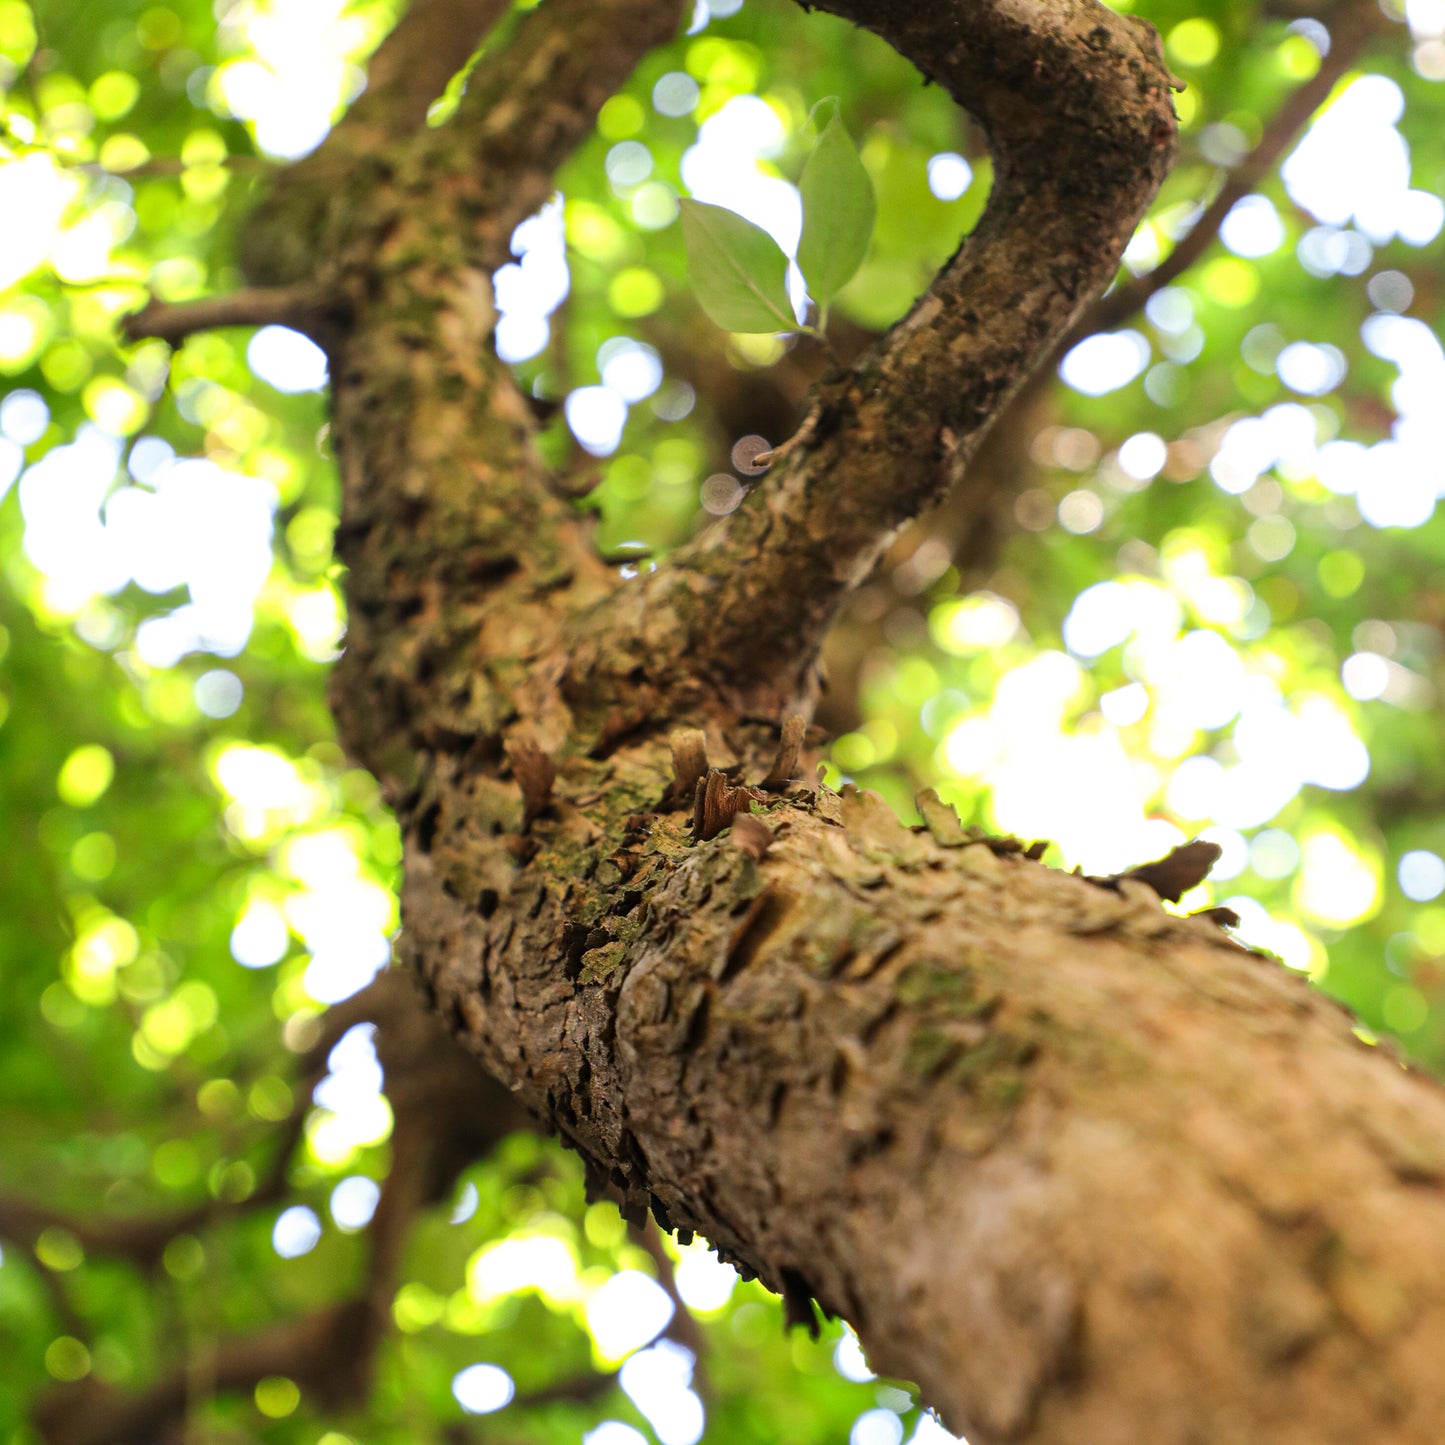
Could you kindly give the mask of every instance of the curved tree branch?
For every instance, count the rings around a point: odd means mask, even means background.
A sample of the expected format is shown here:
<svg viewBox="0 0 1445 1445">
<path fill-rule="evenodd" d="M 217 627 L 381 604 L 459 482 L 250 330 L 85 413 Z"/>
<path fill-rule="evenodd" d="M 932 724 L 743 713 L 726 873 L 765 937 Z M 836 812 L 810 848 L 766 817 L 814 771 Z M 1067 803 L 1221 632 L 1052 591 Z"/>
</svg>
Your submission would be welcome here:
<svg viewBox="0 0 1445 1445">
<path fill-rule="evenodd" d="M 943 495 L 976 447 L 985 427 L 1115 273 L 1122 251 L 1173 159 L 1175 126 L 1166 73 L 1152 31 L 1086 0 L 1057 4 L 1010 0 L 961 7 L 831 1 L 822 7 L 875 30 L 971 111 L 987 132 L 995 163 L 995 183 L 984 218 L 913 311 L 850 371 L 826 381 L 814 401 L 811 441 L 796 448 L 738 512 L 675 557 L 598 624 L 644 626 L 646 612 L 683 612 L 691 661 L 772 710 L 784 703 L 779 684 L 799 694 L 841 597 L 860 581 L 900 526 Z"/>
</svg>

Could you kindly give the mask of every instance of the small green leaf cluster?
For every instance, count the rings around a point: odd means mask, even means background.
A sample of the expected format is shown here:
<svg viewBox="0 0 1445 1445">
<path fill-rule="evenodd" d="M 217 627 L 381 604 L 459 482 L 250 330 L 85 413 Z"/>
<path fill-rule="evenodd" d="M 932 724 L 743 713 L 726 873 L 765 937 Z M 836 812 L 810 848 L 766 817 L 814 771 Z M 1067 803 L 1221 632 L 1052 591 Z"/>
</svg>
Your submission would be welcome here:
<svg viewBox="0 0 1445 1445">
<path fill-rule="evenodd" d="M 866 256 L 877 213 L 873 185 L 840 115 L 836 98 L 827 98 L 814 108 L 814 117 L 825 108 L 831 112 L 805 164 L 799 182 L 804 217 L 796 260 L 818 312 L 814 324 L 799 325 L 785 287 L 788 259 L 773 237 L 749 220 L 723 207 L 690 199 L 682 201 L 682 223 L 689 270 L 701 307 L 714 322 L 732 332 L 755 333 L 799 330 L 818 335 L 825 329 L 829 304 L 857 272 Z"/>
</svg>

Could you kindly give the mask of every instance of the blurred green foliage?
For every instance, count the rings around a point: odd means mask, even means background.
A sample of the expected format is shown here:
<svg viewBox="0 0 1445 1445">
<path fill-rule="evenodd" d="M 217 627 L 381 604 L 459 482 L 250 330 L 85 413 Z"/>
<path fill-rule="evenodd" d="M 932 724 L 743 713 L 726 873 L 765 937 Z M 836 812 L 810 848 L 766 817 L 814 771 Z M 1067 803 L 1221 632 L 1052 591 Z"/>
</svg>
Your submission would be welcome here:
<svg viewBox="0 0 1445 1445">
<path fill-rule="evenodd" d="M 335 746 L 323 692 L 343 621 L 330 539 L 338 505 L 321 398 L 304 349 L 230 330 L 167 347 L 119 341 L 116 320 L 151 293 L 173 301 L 236 287 L 235 230 L 281 155 L 319 139 L 394 16 L 390 4 L 0 0 L 0 773 L 0 1200 L 33 1199 L 76 1220 L 164 1213 L 212 1199 L 238 1207 L 171 1242 L 154 1271 L 92 1253 L 58 1225 L 27 1248 L 0 1234 L 0 1441 L 32 1441 L 27 1412 L 42 1387 L 86 1378 L 138 1388 L 186 1349 L 339 1299 L 358 1273 L 360 1242 L 335 1186 L 386 1175 L 389 1113 L 364 1091 L 311 1115 L 281 1204 L 244 1208 L 266 1172 L 316 1017 L 378 962 L 342 930 L 351 964 L 336 963 L 338 919 L 381 941 L 394 930 L 399 840 L 371 782 Z M 1445 190 L 1445 46 L 1424 6 L 1383 30 L 1335 89 L 1337 125 L 1262 186 L 1219 245 L 1102 349 L 1077 354 L 1028 420 L 1007 542 L 982 560 L 936 531 L 901 548 L 849 623 L 866 639 L 854 727 L 835 743 L 832 765 L 910 811 L 915 789 L 933 783 L 971 820 L 1056 841 L 1060 861 L 1108 871 L 1205 829 L 1226 847 L 1220 870 L 1186 904 L 1231 900 L 1247 932 L 1435 1068 L 1445 1060 L 1445 766 L 1439 749 L 1445 541 L 1440 199 Z M 523 236 L 502 334 L 524 386 L 563 408 L 544 440 L 560 467 L 601 476 L 589 499 L 604 550 L 664 553 L 741 494 L 715 485 L 738 433 L 785 425 L 824 360 L 809 341 L 727 336 L 703 321 L 686 279 L 677 198 L 728 178 L 782 217 L 810 145 L 809 109 L 834 94 L 879 198 L 869 257 L 832 306 L 842 347 L 899 318 L 980 214 L 991 174 L 982 136 L 875 38 L 778 0 L 716 0 L 676 42 L 646 59 L 558 179 L 559 202 Z M 615 1271 L 657 1271 L 606 1209 L 585 1207 L 576 1161 L 521 1136 L 467 1173 L 452 1223 L 445 1208 L 415 1232 L 370 1408 L 335 1420 L 281 1379 L 194 1405 L 194 1418 L 276 1443 L 416 1440 L 463 1416 L 452 1381 L 478 1361 L 502 1366 L 523 1395 L 554 1391 L 507 1426 L 516 1438 L 565 1442 L 610 1419 L 672 1444 L 684 1427 L 648 1417 L 610 1376 L 593 1394 L 566 1385 L 614 1366 L 587 1306 Z M 1155 264 L 1321 59 L 1321 26 L 1268 4 L 1138 0 L 1181 78 L 1182 156 L 1126 258 L 1137 273 Z M 883 1444 L 929 1428 L 906 1392 L 839 1373 L 834 1342 L 784 1334 L 774 1301 L 742 1284 L 700 1305 L 708 1439 Z M 626 426 L 586 451 L 579 396 Z M 489 1250 L 517 1245 L 512 1286 L 486 1284 Z"/>
</svg>

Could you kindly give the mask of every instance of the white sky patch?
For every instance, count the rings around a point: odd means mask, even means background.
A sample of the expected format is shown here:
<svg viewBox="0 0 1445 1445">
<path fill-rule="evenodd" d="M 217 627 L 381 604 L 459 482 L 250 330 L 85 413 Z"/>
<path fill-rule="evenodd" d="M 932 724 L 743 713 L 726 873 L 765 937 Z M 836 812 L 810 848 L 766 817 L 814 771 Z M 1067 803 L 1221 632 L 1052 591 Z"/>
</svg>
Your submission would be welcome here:
<svg viewBox="0 0 1445 1445">
<path fill-rule="evenodd" d="M 1308 783 L 1333 791 L 1348 791 L 1360 785 L 1369 774 L 1370 756 L 1344 713 L 1325 697 L 1305 697 L 1293 710 L 1283 704 L 1266 679 L 1257 678 L 1243 691 L 1242 708 L 1231 735 L 1238 761 L 1227 765 L 1210 756 L 1189 757 L 1174 770 L 1166 794 L 1170 808 L 1186 820 L 1206 820 L 1236 830 L 1258 827 L 1274 818 Z"/>
<path fill-rule="evenodd" d="M 301 1204 L 284 1210 L 278 1217 L 273 1227 L 272 1243 L 276 1254 L 285 1260 L 297 1258 L 313 1250 L 322 1236 L 322 1226 L 318 1217 L 312 1209 Z"/>
<path fill-rule="evenodd" d="M 846 1329 L 834 1348 L 833 1360 L 836 1371 L 847 1380 L 865 1384 L 877 1377 L 869 1365 L 855 1333 L 850 1329 Z"/>
<path fill-rule="evenodd" d="M 623 1270 L 612 1276 L 586 1302 L 586 1324 L 599 1352 L 607 1360 L 617 1360 L 647 1345 L 667 1326 L 674 1312 L 672 1301 L 656 1281 L 639 1271 Z"/>
<path fill-rule="evenodd" d="M 524 361 L 542 352 L 551 336 L 548 318 L 570 290 L 570 273 L 566 258 L 562 199 L 559 194 L 547 202 L 538 212 L 518 225 L 511 238 L 511 249 L 520 261 L 502 266 L 492 278 L 499 317 L 494 334 L 499 357 L 510 364 Z"/>
<path fill-rule="evenodd" d="M 594 1429 L 584 1434 L 582 1438 L 582 1445 L 650 1445 L 645 1436 L 633 1427 L 622 1422 L 610 1420 L 603 1422 Z M 697 0 L 700 7 L 704 4 L 704 0 Z"/>
<path fill-rule="evenodd" d="M 1141 721 L 1147 714 L 1149 706 L 1148 690 L 1138 683 L 1130 683 L 1100 695 L 1099 708 L 1105 719 L 1116 727 L 1129 727 Z"/>
<path fill-rule="evenodd" d="M 1106 581 L 1089 586 L 1077 596 L 1063 624 L 1063 638 L 1068 649 L 1078 656 L 1088 658 L 1095 657 L 1124 641 L 1132 634 L 1135 614 L 1130 589 L 1118 581 Z"/>
<path fill-rule="evenodd" d="M 474 1181 L 467 1180 L 463 1185 L 449 1218 L 449 1223 L 455 1225 L 466 1222 L 476 1213 L 480 1200 L 479 1192 Z"/>
<path fill-rule="evenodd" d="M 1136 378 L 1149 363 L 1152 353 L 1148 340 L 1138 331 L 1127 329 L 1119 332 L 1096 334 L 1079 343 L 1066 354 L 1059 366 L 1059 376 L 1073 389 L 1087 395 L 1100 396 L 1121 388 Z"/>
<path fill-rule="evenodd" d="M 49 424 L 49 409 L 43 398 L 33 390 L 21 389 L 8 393 L 0 404 L 0 431 L 12 443 L 24 447 L 39 440 Z"/>
<path fill-rule="evenodd" d="M 1247 258 L 1259 258 L 1272 254 L 1283 244 L 1285 237 L 1284 226 L 1274 205 L 1268 198 L 1260 195 L 1248 195 L 1234 205 L 1221 224 L 1220 237 L 1227 248 L 1235 254 Z"/>
<path fill-rule="evenodd" d="M 775 110 L 759 97 L 748 95 L 734 97 L 700 125 L 697 142 L 685 152 L 680 166 L 683 181 L 694 199 L 730 208 L 770 233 L 791 259 L 795 254 L 802 227 L 801 201 L 797 189 L 786 181 L 762 173 L 757 161 L 776 155 L 785 138 L 785 125 Z"/>
<path fill-rule="evenodd" d="M 693 1445 L 702 1437 L 705 1417 L 701 1400 L 690 1387 L 695 1363 L 692 1353 L 677 1343 L 665 1340 L 628 1357 L 618 1374 L 623 1390 L 648 1420 L 662 1445 Z"/>
<path fill-rule="evenodd" d="M 1276 360 L 1276 369 L 1281 381 L 1292 390 L 1303 395 L 1318 396 L 1333 390 L 1344 380 L 1348 369 L 1347 359 L 1339 348 L 1329 344 L 1297 341 L 1284 346 Z"/>
<path fill-rule="evenodd" d="M 301 333 L 283 326 L 274 325 L 261 328 L 252 337 L 247 348 L 247 362 L 253 374 L 279 391 L 292 394 L 323 389 L 328 379 L 328 368 L 326 354 L 317 344 Z"/>
<path fill-rule="evenodd" d="M 216 719 L 222 719 L 233 715 L 239 708 L 244 697 L 244 685 L 235 674 L 225 669 L 212 669 L 201 675 L 193 685 L 193 696 L 197 706 L 203 715 Z"/>
<path fill-rule="evenodd" d="M 627 404 L 619 394 L 609 386 L 598 385 L 577 388 L 568 395 L 564 404 L 566 420 L 575 437 L 585 450 L 596 456 L 606 456 L 615 451 L 620 443 L 628 412 Z"/>
<path fill-rule="evenodd" d="M 1402 892 L 1413 901 L 1428 902 L 1439 896 L 1445 889 L 1445 861 L 1436 853 L 1426 850 L 1412 850 L 1401 857 L 1398 867 L 1398 879 Z"/>
<path fill-rule="evenodd" d="M 1246 895 L 1235 895 L 1222 900 L 1223 905 L 1232 908 L 1240 917 L 1240 926 L 1233 932 L 1236 938 L 1247 945 L 1267 949 L 1279 955 L 1286 965 L 1298 971 L 1310 970 L 1313 960 L 1313 950 L 1309 940 L 1298 926 L 1274 919 L 1258 901 Z"/>
<path fill-rule="evenodd" d="M 856 1419 L 850 1432 L 849 1445 L 902 1445 L 904 1430 L 897 1413 L 885 1408 L 876 1408 L 865 1412 Z"/>
<path fill-rule="evenodd" d="M 396 926 L 392 894 L 367 875 L 358 856 L 354 837 L 343 827 L 298 834 L 286 840 L 277 859 L 280 868 L 302 886 L 285 899 L 284 910 L 291 929 L 301 936 L 312 956 L 304 977 L 305 990 L 320 1003 L 336 1003 L 361 989 L 390 961 L 390 931 Z"/>
<path fill-rule="evenodd" d="M 965 194 L 972 182 L 973 172 L 971 165 L 964 156 L 954 152 L 942 152 L 931 157 L 927 164 L 928 181 L 931 192 L 939 199 L 948 202 L 958 199 Z"/>
<path fill-rule="evenodd" d="M 655 348 L 627 337 L 614 337 L 603 343 L 598 349 L 597 360 L 603 384 L 616 392 L 629 405 L 649 398 L 660 386 L 663 378 L 663 364 Z"/>
<path fill-rule="evenodd" d="M 467 1269 L 467 1290 L 473 1299 L 482 1304 L 515 1292 L 534 1291 L 553 1307 L 570 1306 L 580 1298 L 582 1288 L 576 1252 L 569 1242 L 552 1234 L 514 1235 L 486 1246 L 472 1256 Z"/>
<path fill-rule="evenodd" d="M 1305 838 L 1301 846 L 1301 866 L 1293 889 L 1294 903 L 1309 917 L 1328 926 L 1346 927 L 1361 921 L 1375 911 L 1379 900 L 1379 883 L 1373 870 L 1342 837 L 1333 832 L 1322 831 Z"/>
<path fill-rule="evenodd" d="M 240 651 L 250 634 L 253 604 L 271 568 L 272 516 L 278 500 L 270 483 L 225 470 L 205 459 L 188 459 L 156 468 L 151 489 L 124 485 L 112 491 L 118 476 L 119 444 L 97 428 L 85 424 L 73 443 L 54 448 L 23 475 L 18 492 L 26 525 L 24 545 L 31 562 L 55 584 L 57 596 L 76 611 L 96 594 L 114 593 L 131 581 L 155 595 L 186 587 L 191 600 L 164 616 L 149 619 L 138 629 L 137 654 L 150 666 L 169 667 L 188 652 L 207 650 L 229 657 Z"/>
<path fill-rule="evenodd" d="M 212 96 L 232 114 L 252 123 L 259 148 L 275 156 L 291 160 L 312 150 L 325 137 L 337 107 L 360 92 L 365 78 L 347 56 L 365 41 L 365 26 L 357 17 L 344 15 L 344 0 L 311 0 L 307 5 L 263 5 L 243 0 L 227 10 L 222 20 L 222 36 L 235 37 L 250 52 L 220 65 L 211 82 Z"/>
<path fill-rule="evenodd" d="M 381 1140 L 390 1131 L 391 1110 L 382 1094 L 383 1074 L 374 1046 L 375 1025 L 361 1024 L 351 1027 L 328 1055 L 328 1074 L 312 1094 L 319 1114 L 308 1133 L 311 1149 L 324 1163 L 342 1160 L 355 1148 Z"/>
<path fill-rule="evenodd" d="M 1278 465 L 1293 473 L 1308 475 L 1317 463 L 1317 423 L 1312 413 L 1299 403 L 1283 403 L 1269 409 L 1261 417 L 1245 417 L 1231 424 L 1210 464 L 1210 476 L 1221 489 L 1237 496 L 1248 491 L 1264 472 Z"/>
<path fill-rule="evenodd" d="M 130 580 L 131 570 L 101 519 L 101 506 L 114 481 L 119 457 L 119 444 L 95 427 L 82 427 L 73 443 L 54 448 L 25 472 L 19 483 L 20 506 L 25 522 L 24 548 L 30 560 L 78 608 L 94 594 L 116 592 Z"/>
<path fill-rule="evenodd" d="M 721 1261 L 713 1250 L 691 1248 L 684 1253 L 675 1270 L 675 1283 L 679 1294 L 689 1309 L 704 1314 L 716 1311 L 726 1305 L 738 1281 L 737 1271 L 732 1266 Z"/>
<path fill-rule="evenodd" d="M 58 167 L 48 154 L 34 154 L 9 161 L 0 170 L 0 214 L 12 218 L 24 217 L 24 224 L 8 224 L 0 229 L 0 290 L 6 290 L 45 262 L 59 238 L 65 212 L 82 188 L 81 178 Z"/>
<path fill-rule="evenodd" d="M 510 1376 L 501 1367 L 488 1363 L 477 1363 L 462 1370 L 453 1378 L 452 1391 L 463 1410 L 470 1414 L 483 1414 L 495 1412 L 509 1404 L 515 1395 L 515 1386 Z"/>
<path fill-rule="evenodd" d="M 1167 461 L 1168 450 L 1163 438 L 1152 432 L 1143 432 L 1132 435 L 1120 445 L 1118 453 L 1119 466 L 1132 479 L 1139 482 L 1146 482 L 1158 475 Z"/>
<path fill-rule="evenodd" d="M 969 1445 L 963 1437 L 953 1435 L 945 1429 L 935 1416 L 924 1412 L 919 1419 L 913 1435 L 909 1439 L 908 1445 Z"/>
<path fill-rule="evenodd" d="M 330 1212 L 337 1225 L 344 1231 L 353 1232 L 364 1228 L 373 1216 L 380 1199 L 380 1187 L 375 1180 L 363 1175 L 354 1175 L 341 1180 L 332 1191 L 329 1203 Z"/>
<path fill-rule="evenodd" d="M 1432 454 L 1423 448 L 1387 440 L 1368 448 L 1356 495 L 1356 501 L 1362 517 L 1375 528 L 1398 527 L 1415 529 L 1431 519 L 1444 478 L 1438 453 Z"/>
<path fill-rule="evenodd" d="M 1398 235 L 1412 245 L 1427 244 L 1439 230 L 1445 214 L 1438 197 L 1411 188 L 1409 148 L 1396 126 L 1404 111 L 1404 97 L 1397 83 L 1384 76 L 1370 73 L 1352 82 L 1316 121 L 1282 166 L 1281 177 L 1292 200 L 1324 223 L 1341 227 L 1351 222 L 1373 243 L 1380 246 Z"/>
<path fill-rule="evenodd" d="M 1241 833 L 1233 829 L 1214 827 L 1203 830 L 1199 835 L 1201 839 L 1216 843 L 1222 850 L 1219 858 L 1209 871 L 1209 878 L 1213 881 L 1222 881 L 1234 878 L 1243 872 L 1249 863 L 1249 844 Z"/>
<path fill-rule="evenodd" d="M 692 113 L 700 98 L 700 87 L 692 76 L 682 71 L 673 71 L 664 75 L 655 83 L 652 93 L 652 105 L 661 114 L 671 117 L 680 117 Z"/>
<path fill-rule="evenodd" d="M 252 901 L 238 920 L 230 935 L 230 950 L 236 962 L 247 968 L 255 969 L 273 966 L 285 956 L 289 946 L 290 936 L 284 915 L 274 904 L 263 901 Z"/>
</svg>

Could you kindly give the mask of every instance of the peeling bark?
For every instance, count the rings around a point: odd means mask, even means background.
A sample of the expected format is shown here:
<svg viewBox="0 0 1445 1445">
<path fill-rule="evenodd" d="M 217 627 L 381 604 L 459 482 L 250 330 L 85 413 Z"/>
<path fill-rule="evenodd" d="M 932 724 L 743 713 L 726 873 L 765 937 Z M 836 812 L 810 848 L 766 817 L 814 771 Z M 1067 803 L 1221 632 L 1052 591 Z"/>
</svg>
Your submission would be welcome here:
<svg viewBox="0 0 1445 1445">
<path fill-rule="evenodd" d="M 1445 1332 L 1445 1095 L 1353 1036 L 1345 1018 L 1298 979 L 1229 943 L 1210 920 L 1168 915 L 1144 875 L 1097 882 L 1045 870 L 1015 845 L 970 836 L 930 800 L 923 829 L 905 829 L 874 796 L 791 784 L 809 766 L 803 723 L 818 646 L 831 616 L 896 530 L 956 475 L 994 414 L 1103 286 L 1173 154 L 1168 82 L 1152 32 L 1087 0 L 982 0 L 968 7 L 832 0 L 825 8 L 867 23 L 967 103 L 989 131 L 999 178 L 985 219 L 908 319 L 816 394 L 811 427 L 734 517 L 646 578 L 627 583 L 596 559 L 533 449 L 531 414 L 491 349 L 491 271 L 608 94 L 682 18 L 678 0 L 549 0 L 479 60 L 456 118 L 434 132 L 387 126 L 362 156 L 346 140 L 284 177 L 253 232 L 254 278 L 267 285 L 312 281 L 343 302 L 330 347 L 350 625 L 333 697 L 346 746 L 379 777 L 405 835 L 403 956 L 442 1018 L 527 1105 L 583 1154 L 595 1189 L 673 1229 L 701 1233 L 810 1320 L 814 1302 L 853 1321 L 878 1368 L 907 1378 L 971 1441 L 1178 1445 L 1437 1440 L 1445 1387 L 1435 1359 Z M 338 156 L 353 167 L 344 186 L 316 179 Z M 307 218 L 299 249 L 277 224 L 286 215 Z"/>
</svg>

